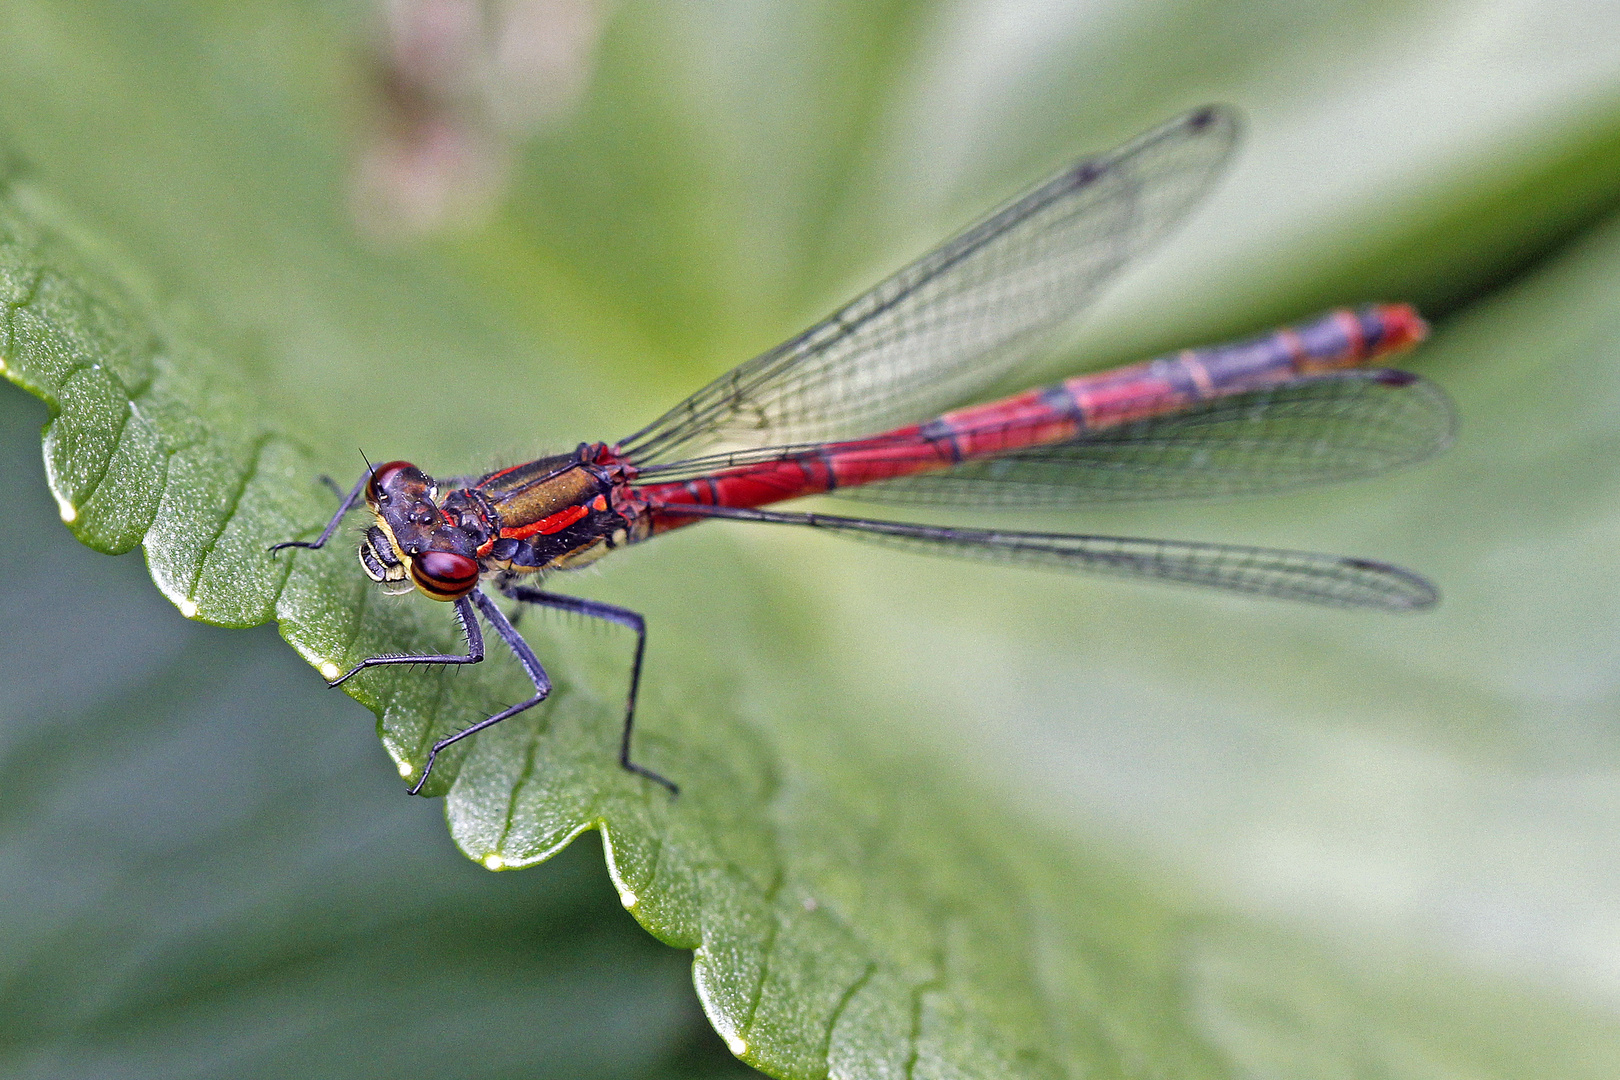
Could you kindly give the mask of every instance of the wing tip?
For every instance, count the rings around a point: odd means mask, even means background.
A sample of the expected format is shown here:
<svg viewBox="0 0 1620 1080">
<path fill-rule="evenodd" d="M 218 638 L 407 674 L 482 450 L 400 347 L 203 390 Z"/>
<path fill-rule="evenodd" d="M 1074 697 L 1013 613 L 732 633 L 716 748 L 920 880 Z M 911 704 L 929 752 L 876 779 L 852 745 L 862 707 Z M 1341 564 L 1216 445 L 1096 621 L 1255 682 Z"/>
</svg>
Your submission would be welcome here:
<svg viewBox="0 0 1620 1080">
<path fill-rule="evenodd" d="M 1405 466 L 1428 460 L 1450 447 L 1456 440 L 1459 421 L 1457 409 L 1450 396 L 1441 385 L 1421 375 L 1400 369 L 1388 368 L 1376 368 L 1348 373 L 1404 393 L 1420 407 L 1428 409 L 1433 419 L 1433 437 L 1398 464 Z"/>
<path fill-rule="evenodd" d="M 1194 135 L 1206 136 L 1224 133 L 1228 144 L 1235 144 L 1241 136 L 1245 125 L 1242 111 L 1235 106 L 1223 103 L 1208 103 L 1187 112 L 1172 122 L 1170 126 Z"/>
<path fill-rule="evenodd" d="M 1342 560 L 1342 565 L 1359 572 L 1375 575 L 1379 584 L 1366 605 L 1393 612 L 1415 612 L 1431 609 L 1437 605 L 1441 597 L 1440 590 L 1423 576 L 1399 566 L 1374 560 L 1347 557 Z"/>
</svg>

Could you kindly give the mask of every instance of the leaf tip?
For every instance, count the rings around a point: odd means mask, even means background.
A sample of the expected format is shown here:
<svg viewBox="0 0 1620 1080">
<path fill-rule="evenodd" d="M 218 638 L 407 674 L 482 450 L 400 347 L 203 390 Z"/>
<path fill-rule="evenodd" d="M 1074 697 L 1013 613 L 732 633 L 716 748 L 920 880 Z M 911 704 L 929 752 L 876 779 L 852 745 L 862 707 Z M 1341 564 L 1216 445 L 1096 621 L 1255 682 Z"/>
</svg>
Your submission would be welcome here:
<svg viewBox="0 0 1620 1080">
<path fill-rule="evenodd" d="M 336 664 L 328 660 L 318 663 L 318 669 L 321 675 L 329 682 L 337 679 L 342 672 Z M 400 769 L 402 775 L 408 776 L 410 771 L 410 765 L 401 762 Z"/>
<path fill-rule="evenodd" d="M 66 524 L 73 524 L 78 519 L 78 510 L 72 503 L 59 494 L 52 491 L 57 503 L 60 518 Z"/>
<path fill-rule="evenodd" d="M 634 892 L 621 886 L 618 890 L 620 902 L 625 909 L 632 909 L 638 902 L 638 897 Z"/>
<path fill-rule="evenodd" d="M 488 853 L 479 860 L 484 867 L 489 870 L 496 871 L 504 869 L 507 864 L 503 857 L 496 853 Z"/>
<path fill-rule="evenodd" d="M 748 1047 L 746 1041 L 734 1034 L 728 1033 L 722 1033 L 722 1036 L 729 1050 L 737 1057 L 742 1057 L 747 1051 Z"/>
<path fill-rule="evenodd" d="M 190 619 L 194 618 L 197 614 L 199 609 L 195 601 L 188 598 L 184 598 L 176 602 L 181 613 L 185 618 Z"/>
</svg>

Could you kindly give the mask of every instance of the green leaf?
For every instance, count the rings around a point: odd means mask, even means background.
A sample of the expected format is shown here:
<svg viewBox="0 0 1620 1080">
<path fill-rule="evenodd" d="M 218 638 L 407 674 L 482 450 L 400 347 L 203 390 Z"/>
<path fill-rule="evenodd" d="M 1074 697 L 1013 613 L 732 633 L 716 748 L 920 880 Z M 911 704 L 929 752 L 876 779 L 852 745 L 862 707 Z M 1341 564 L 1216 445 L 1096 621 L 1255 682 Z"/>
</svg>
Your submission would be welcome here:
<svg viewBox="0 0 1620 1080">
<path fill-rule="evenodd" d="M 227 631 L 179 620 L 133 555 L 115 560 L 49 540 L 9 548 L 6 588 L 0 591 L 0 792 L 0 892 L 7 914 L 0 1010 L 7 1017 L 0 1067 L 6 1076 L 338 1076 L 713 1077 L 741 1074 L 692 1001 L 686 962 L 635 928 L 603 878 L 593 842 L 528 875 L 491 875 L 453 854 L 434 806 L 404 798 L 350 701 L 323 688 L 270 630 Z M 44 410 L 19 392 L 0 389 L 0 465 L 13 535 L 50 538 L 58 518 L 39 471 L 37 429 Z"/>
<path fill-rule="evenodd" d="M 1616 480 L 1607 443 L 1615 241 L 1606 233 L 1520 293 L 1459 315 L 1418 362 L 1456 391 L 1467 425 L 1458 451 L 1424 473 L 1262 504 L 1097 514 L 1084 527 L 1348 550 L 1412 562 L 1448 589 L 1440 615 L 1403 622 L 956 567 L 764 531 L 700 529 L 621 555 L 580 589 L 648 612 L 652 630 L 637 757 L 684 785 L 678 801 L 615 767 L 618 710 L 630 642 L 561 624 L 523 626 L 559 686 L 548 704 L 457 747 L 433 774 L 458 845 L 487 866 L 528 866 L 596 827 L 622 901 L 660 939 L 696 951 L 695 978 L 708 1017 L 744 1059 L 776 1075 L 1598 1075 L 1608 1049 L 1616 1026 L 1538 998 L 1538 977 L 1595 999 L 1603 982 L 1491 943 L 1492 911 L 1557 916 L 1527 952 L 1587 956 L 1562 895 L 1592 867 L 1572 854 L 1615 835 L 1609 803 L 1541 815 L 1509 844 L 1500 830 L 1544 783 L 1612 760 L 1613 528 L 1600 509 Z M 109 553 L 143 545 L 154 581 L 186 613 L 227 626 L 278 620 L 283 636 L 316 666 L 455 644 L 446 608 L 377 594 L 341 547 L 271 559 L 268 544 L 314 531 L 331 510 L 319 472 L 359 472 L 352 445 L 445 472 L 631 429 L 695 382 L 783 336 L 860 280 L 1052 163 L 1209 97 L 1234 100 L 1252 116 L 1251 146 L 1205 214 L 1103 307 L 1086 335 L 1089 362 L 1258 326 L 1332 302 L 1411 296 L 1456 307 L 1614 204 L 1620 117 L 1595 27 L 1498 36 L 1458 63 L 1467 18 L 1418 4 L 1235 17 L 1229 5 L 1162 5 L 1110 26 L 970 7 L 773 5 L 621 11 L 604 44 L 598 81 L 572 125 L 534 144 L 496 226 L 432 249 L 383 252 L 349 236 L 342 190 L 354 121 L 347 67 L 359 29 L 329 8 L 38 4 L 1 12 L 0 119 L 34 168 L 0 198 L 0 278 L 6 375 L 48 402 L 47 479 L 76 536 Z M 462 674 L 370 671 L 353 682 L 403 773 L 418 769 L 430 741 L 520 696 L 522 675 L 503 657 Z M 246 825 L 272 875 L 307 838 Z M 285 774 L 299 804 L 323 763 L 305 758 Z M 1478 864 L 1508 875 L 1508 898 L 1466 872 Z M 1539 872 L 1518 869 L 1521 853 L 1569 852 Z M 469 968 L 439 956 L 448 983 Z"/>
</svg>

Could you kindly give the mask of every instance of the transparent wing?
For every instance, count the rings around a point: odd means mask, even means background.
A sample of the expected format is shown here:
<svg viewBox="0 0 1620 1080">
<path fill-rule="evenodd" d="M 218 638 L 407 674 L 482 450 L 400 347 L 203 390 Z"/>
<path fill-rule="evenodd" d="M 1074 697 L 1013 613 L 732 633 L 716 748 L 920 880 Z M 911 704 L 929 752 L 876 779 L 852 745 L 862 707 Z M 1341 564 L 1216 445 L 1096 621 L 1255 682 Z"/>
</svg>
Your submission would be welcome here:
<svg viewBox="0 0 1620 1080">
<path fill-rule="evenodd" d="M 893 546 L 995 562 L 1031 565 L 1191 584 L 1233 592 L 1332 605 L 1400 611 L 1426 608 L 1438 601 L 1438 591 L 1420 575 L 1386 563 L 1333 555 L 1243 546 L 1131 538 L 953 528 L 808 514 L 721 507 L 684 508 L 695 515 L 807 526 Z"/>
<path fill-rule="evenodd" d="M 1038 350 L 1128 262 L 1167 232 L 1212 184 L 1235 144 L 1237 123 L 1231 111 L 1211 107 L 1189 113 L 1102 157 L 1075 163 L 923 257 L 795 338 L 737 367 L 619 445 L 638 466 L 690 457 L 714 446 L 768 446 L 853 437 L 930 417 L 982 390 Z"/>
<path fill-rule="evenodd" d="M 1349 372 L 1291 382 L 1206 402 L 1181 412 L 1144 419 L 1097 432 L 1077 441 L 1030 448 L 1000 458 L 966 463 L 943 472 L 918 475 L 837 490 L 839 496 L 862 501 L 1010 507 L 1062 507 L 1168 498 L 1220 498 L 1276 491 L 1379 474 L 1430 457 L 1451 443 L 1455 420 L 1449 399 L 1437 385 L 1407 373 L 1375 370 Z"/>
</svg>

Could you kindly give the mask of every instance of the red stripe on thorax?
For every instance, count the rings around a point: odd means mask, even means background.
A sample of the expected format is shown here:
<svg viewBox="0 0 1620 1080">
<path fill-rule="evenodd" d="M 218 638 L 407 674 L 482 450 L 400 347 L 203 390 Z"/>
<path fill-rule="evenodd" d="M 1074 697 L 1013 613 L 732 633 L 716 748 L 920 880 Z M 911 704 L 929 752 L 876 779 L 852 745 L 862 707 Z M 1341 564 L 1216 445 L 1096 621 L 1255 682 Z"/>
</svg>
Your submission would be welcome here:
<svg viewBox="0 0 1620 1080">
<path fill-rule="evenodd" d="M 481 484 L 489 484 L 520 469 L 527 468 L 530 462 L 524 462 L 516 465 L 505 468 L 489 474 L 481 479 Z"/>
<path fill-rule="evenodd" d="M 521 539 L 538 534 L 548 535 L 558 532 L 586 516 L 589 510 L 583 505 L 575 505 L 544 518 L 517 528 L 501 530 L 502 538 Z"/>
</svg>

